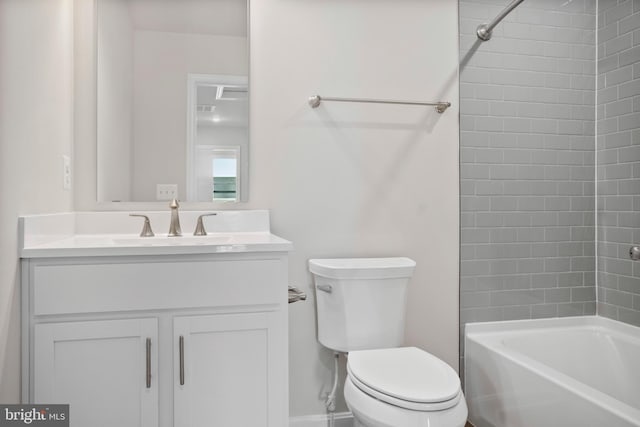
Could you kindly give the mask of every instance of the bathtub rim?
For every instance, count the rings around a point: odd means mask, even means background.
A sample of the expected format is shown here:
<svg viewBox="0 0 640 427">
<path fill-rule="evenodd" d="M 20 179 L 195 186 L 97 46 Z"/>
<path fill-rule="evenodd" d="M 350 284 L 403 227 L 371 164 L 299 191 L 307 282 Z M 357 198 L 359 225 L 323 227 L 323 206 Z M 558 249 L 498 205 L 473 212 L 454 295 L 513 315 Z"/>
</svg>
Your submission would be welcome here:
<svg viewBox="0 0 640 427">
<path fill-rule="evenodd" d="M 468 379 L 468 372 L 467 368 L 469 341 L 483 348 L 491 354 L 506 358 L 511 362 L 561 387 L 593 404 L 613 413 L 632 424 L 640 426 L 640 408 L 636 408 L 592 387 L 525 354 L 504 345 L 500 339 L 515 333 L 526 331 L 542 331 L 546 329 L 597 329 L 640 346 L 640 327 L 627 324 L 597 315 L 556 318 L 515 320 L 466 323 L 464 332 L 465 346 L 464 362 L 465 366 L 465 384 Z"/>
</svg>

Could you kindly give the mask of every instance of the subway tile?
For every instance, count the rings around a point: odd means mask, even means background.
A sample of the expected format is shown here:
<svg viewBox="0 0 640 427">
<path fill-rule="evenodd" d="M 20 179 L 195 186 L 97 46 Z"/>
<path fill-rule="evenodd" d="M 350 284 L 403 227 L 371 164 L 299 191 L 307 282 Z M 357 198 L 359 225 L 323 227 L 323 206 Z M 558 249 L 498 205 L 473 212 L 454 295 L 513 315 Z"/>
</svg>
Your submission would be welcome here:
<svg viewBox="0 0 640 427">
<path fill-rule="evenodd" d="M 462 212 L 485 211 L 490 210 L 491 204 L 490 199 L 485 197 L 467 196 L 460 196 L 460 208 Z"/>
<path fill-rule="evenodd" d="M 479 212 L 475 214 L 475 227 L 499 227 L 504 225 L 504 215 L 492 213 L 487 213 Z"/>
<path fill-rule="evenodd" d="M 618 61 L 620 66 L 624 66 L 636 63 L 640 60 L 640 46 L 637 46 L 619 53 Z"/>
<path fill-rule="evenodd" d="M 517 146 L 521 148 L 525 148 L 540 149 L 544 148 L 545 141 L 545 137 L 542 135 L 526 134 L 522 134 L 517 136 Z M 640 140 L 640 133 L 639 138 Z"/>
<path fill-rule="evenodd" d="M 565 303 L 571 301 L 571 290 L 568 288 L 549 288 L 544 290 L 544 303 L 548 304 L 557 303 Z"/>
<path fill-rule="evenodd" d="M 466 83 L 489 83 L 490 77 L 490 71 L 486 69 L 471 67 L 462 67 L 460 75 L 460 80 Z"/>
<path fill-rule="evenodd" d="M 618 130 L 621 131 L 637 129 L 640 123 L 640 113 L 634 113 L 630 114 L 622 115 L 618 118 Z"/>
<path fill-rule="evenodd" d="M 531 119 L 531 131 L 535 133 L 546 134 L 555 134 L 558 130 L 558 120 L 544 119 Z"/>
<path fill-rule="evenodd" d="M 555 43 L 549 42 L 551 43 L 544 43 L 544 56 L 550 57 L 561 58 L 573 57 L 572 55 L 573 51 L 572 46 L 568 44 Z"/>
<path fill-rule="evenodd" d="M 640 16 L 627 13 L 630 9 L 640 13 L 640 0 L 601 0 L 597 34 L 599 45 L 595 44 L 595 1 L 575 0 L 568 5 L 573 12 L 565 13 L 552 2 L 525 4 L 498 29 L 491 44 L 484 44 L 462 71 L 460 91 L 462 102 L 460 147 L 487 150 L 481 153 L 461 151 L 461 257 L 474 263 L 461 266 L 464 291 L 489 293 L 540 290 L 559 302 L 523 302 L 496 294 L 486 307 L 464 308 L 465 318 L 490 319 L 595 314 L 595 211 L 596 113 L 597 127 L 599 268 L 602 294 L 598 310 L 609 310 L 616 315 L 640 312 L 640 295 L 631 292 L 639 286 L 640 268 L 624 257 L 627 245 L 640 238 L 639 217 L 633 212 L 640 210 L 640 144 L 640 43 Z M 611 290 L 637 297 L 631 307 L 620 307 L 604 302 L 605 291 Z M 470 34 L 461 36 L 462 50 L 476 42 L 473 33 L 479 22 L 472 17 L 461 19 L 461 28 Z M 498 12 L 504 5 L 497 0 L 477 0 L 468 3 Z M 508 34 L 524 39 L 507 39 L 503 34 L 506 25 Z M 545 34 L 532 34 L 539 27 L 545 27 Z M 506 305 L 491 306 L 495 301 Z"/>
<path fill-rule="evenodd" d="M 483 100 L 502 100 L 504 97 L 504 88 L 500 85 L 475 85 L 475 95 L 476 99 Z"/>
<path fill-rule="evenodd" d="M 491 274 L 496 275 L 514 274 L 518 272 L 518 265 L 516 260 L 491 260 L 490 263 L 490 270 Z M 501 282 L 502 287 L 499 289 L 502 289 L 505 283 Z M 498 289 L 497 287 L 493 289 Z"/>
<path fill-rule="evenodd" d="M 633 99 L 628 98 L 619 101 L 610 103 L 605 105 L 605 117 L 609 118 L 612 117 L 616 117 L 634 112 L 634 106 Z M 619 130 L 623 131 L 626 130 L 623 126 L 620 126 L 620 120 L 619 123 Z M 628 129 L 634 129 L 632 127 Z"/>
<path fill-rule="evenodd" d="M 614 70 L 605 73 L 605 87 L 608 88 L 622 83 L 627 82 L 633 79 L 633 65 L 627 65 L 629 66 L 614 69 Z"/>
<path fill-rule="evenodd" d="M 558 287 L 569 287 L 582 286 L 584 283 L 584 277 L 583 273 L 579 272 L 561 272 L 557 274 L 557 279 Z"/>
<path fill-rule="evenodd" d="M 557 317 L 557 304 L 536 304 L 531 306 L 531 318 L 534 319 Z"/>
<path fill-rule="evenodd" d="M 572 257 L 571 260 L 571 271 L 595 271 L 595 261 L 593 257 Z"/>
<path fill-rule="evenodd" d="M 471 116 L 464 115 L 460 115 L 460 130 L 463 131 L 471 131 L 475 130 L 475 118 Z"/>
<path fill-rule="evenodd" d="M 517 236 L 517 242 L 544 242 L 544 230 L 541 228 L 524 228 L 522 229 L 518 229 Z M 554 247 L 553 243 L 549 249 L 549 253 L 556 253 L 557 251 Z M 532 249 L 534 250 L 536 249 L 535 244 Z M 534 253 L 533 256 L 539 256 Z M 543 243 L 542 245 L 547 245 Z"/>
<path fill-rule="evenodd" d="M 605 11 L 604 18 L 604 24 L 607 25 L 620 20 L 625 17 L 631 15 L 633 12 L 633 3 L 631 0 L 627 0 Z"/>
<path fill-rule="evenodd" d="M 614 305 L 620 307 L 633 308 L 633 300 L 632 295 L 626 292 L 622 292 L 614 289 L 606 289 L 604 295 L 605 296 L 604 301 L 608 304 Z"/>
<path fill-rule="evenodd" d="M 513 228 L 497 228 L 490 231 L 491 236 L 491 243 L 510 243 L 518 241 L 517 236 L 517 230 Z"/>
<path fill-rule="evenodd" d="M 558 212 L 558 219 L 557 226 L 583 226 L 583 216 L 581 212 L 572 212 L 567 209 L 563 212 Z M 594 203 L 592 198 L 591 200 L 591 204 L 590 208 L 592 208 Z"/>
<path fill-rule="evenodd" d="M 475 194 L 480 196 L 493 195 L 502 195 L 504 192 L 504 186 L 503 182 L 497 181 L 481 181 L 475 183 Z"/>
<path fill-rule="evenodd" d="M 635 145 L 633 146 L 620 148 L 618 152 L 620 161 L 625 163 L 630 162 L 640 162 L 640 145 Z M 640 127 L 640 122 L 636 122 L 636 127 Z M 637 118 L 640 120 L 640 117 Z"/>
<path fill-rule="evenodd" d="M 461 168 L 460 175 L 462 179 L 490 179 L 490 165 L 478 165 L 472 164 L 474 165 L 465 165 Z"/>
<path fill-rule="evenodd" d="M 531 305 L 522 305 L 520 306 L 505 306 L 503 310 L 503 320 L 510 320 L 531 319 Z"/>
<path fill-rule="evenodd" d="M 464 111 L 464 114 L 471 115 L 478 115 L 485 116 L 489 115 L 489 104 L 487 101 L 472 99 L 462 99 L 460 102 L 460 107 L 461 111 Z"/>
<path fill-rule="evenodd" d="M 640 278 L 636 277 L 618 276 L 618 286 L 619 290 L 626 292 L 632 293 L 640 296 Z"/>
<path fill-rule="evenodd" d="M 473 260 L 461 260 L 460 265 L 460 273 L 461 277 L 469 276 L 486 275 L 490 274 L 490 269 L 488 264 L 486 262 Z"/>
<path fill-rule="evenodd" d="M 618 227 L 636 228 L 640 228 L 640 212 L 620 212 L 618 215 Z"/>
<path fill-rule="evenodd" d="M 487 307 L 491 305 L 491 293 L 487 292 L 465 292 L 460 294 L 460 308 L 462 309 L 480 307 Z"/>
<path fill-rule="evenodd" d="M 513 197 L 491 197 L 491 211 L 513 211 L 517 210 L 518 206 L 518 200 Z"/>
<path fill-rule="evenodd" d="M 554 273 L 544 273 L 540 274 L 531 274 L 531 285 L 532 289 L 543 289 L 558 288 L 558 274 Z"/>
<path fill-rule="evenodd" d="M 584 315 L 584 303 L 558 303 L 558 316 L 561 317 L 580 316 Z"/>
<path fill-rule="evenodd" d="M 583 181 L 592 180 L 595 175 L 595 170 L 593 166 L 570 166 L 570 174 L 571 180 L 579 180 Z"/>
<path fill-rule="evenodd" d="M 631 145 L 632 141 L 632 132 L 627 131 L 625 132 L 619 132 L 607 135 L 599 139 L 598 143 L 602 145 L 602 148 L 617 148 Z"/>
<path fill-rule="evenodd" d="M 518 135 L 507 133 L 491 133 L 489 139 L 489 148 L 511 148 L 517 145 Z"/>
<path fill-rule="evenodd" d="M 619 98 L 621 99 L 635 96 L 640 95 L 640 80 L 635 80 L 621 84 L 618 88 Z"/>
<path fill-rule="evenodd" d="M 513 165 L 491 165 L 490 168 L 490 174 L 489 172 L 490 179 L 513 179 L 517 177 L 517 173 L 518 167 Z"/>
<path fill-rule="evenodd" d="M 571 171 L 569 167 L 563 166 L 544 166 L 544 179 L 551 180 L 560 180 L 558 181 L 567 180 L 571 180 Z"/>
<path fill-rule="evenodd" d="M 583 254 L 583 247 L 582 243 L 578 242 L 562 242 L 557 244 L 558 250 L 557 256 L 579 256 Z"/>
<path fill-rule="evenodd" d="M 544 272 L 544 261 L 541 259 L 520 259 L 518 262 L 518 273 L 537 273 Z"/>
<path fill-rule="evenodd" d="M 475 130 L 482 131 L 503 131 L 503 120 L 499 118 L 487 117 L 482 117 L 483 119 L 475 121 Z"/>
<path fill-rule="evenodd" d="M 490 293 L 491 297 L 490 299 L 491 305 L 496 306 L 524 305 L 540 303 L 544 302 L 544 291 L 540 290 L 510 290 L 506 291 L 495 291 Z"/>
<path fill-rule="evenodd" d="M 632 47 L 633 36 L 631 33 L 627 33 L 615 38 L 605 42 L 605 56 L 609 56 Z"/>
<path fill-rule="evenodd" d="M 627 323 L 637 326 L 640 326 L 640 311 L 634 310 L 626 309 L 622 307 L 619 307 L 618 312 L 618 320 Z"/>
<path fill-rule="evenodd" d="M 618 193 L 621 195 L 640 195 L 640 180 L 636 179 L 630 180 L 620 180 L 618 183 Z"/>
<path fill-rule="evenodd" d="M 504 118 L 504 132 L 510 132 L 523 133 L 530 132 L 532 128 L 532 124 L 531 120 L 524 118 Z"/>
<path fill-rule="evenodd" d="M 504 226 L 518 227 L 520 226 L 527 227 L 532 225 L 532 214 L 525 212 L 508 212 L 503 214 Z"/>
<path fill-rule="evenodd" d="M 640 29 L 640 13 L 635 13 L 635 14 L 622 18 L 618 23 L 618 29 L 620 34 L 624 34 L 628 32 Z"/>
<path fill-rule="evenodd" d="M 544 210 L 549 211 L 568 211 L 571 207 L 571 199 L 564 197 L 544 197 Z"/>
</svg>

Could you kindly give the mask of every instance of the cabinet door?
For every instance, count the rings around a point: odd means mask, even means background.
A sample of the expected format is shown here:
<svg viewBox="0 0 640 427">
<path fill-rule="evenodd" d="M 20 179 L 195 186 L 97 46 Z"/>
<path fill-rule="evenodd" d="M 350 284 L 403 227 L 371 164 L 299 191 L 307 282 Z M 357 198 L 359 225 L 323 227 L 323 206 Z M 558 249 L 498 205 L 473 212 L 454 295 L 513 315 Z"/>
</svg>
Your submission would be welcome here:
<svg viewBox="0 0 640 427">
<path fill-rule="evenodd" d="M 174 368 L 174 427 L 281 427 L 287 423 L 281 409 L 287 406 L 280 400 L 286 397 L 286 348 L 282 349 L 284 328 L 280 325 L 278 313 L 251 313 L 174 318 L 174 337 L 176 348 Z"/>
<path fill-rule="evenodd" d="M 158 423 L 157 319 L 129 319 L 118 320 L 40 324 L 35 325 L 34 358 L 34 403 L 53 403 L 70 404 L 70 427 L 156 427 Z"/>
</svg>

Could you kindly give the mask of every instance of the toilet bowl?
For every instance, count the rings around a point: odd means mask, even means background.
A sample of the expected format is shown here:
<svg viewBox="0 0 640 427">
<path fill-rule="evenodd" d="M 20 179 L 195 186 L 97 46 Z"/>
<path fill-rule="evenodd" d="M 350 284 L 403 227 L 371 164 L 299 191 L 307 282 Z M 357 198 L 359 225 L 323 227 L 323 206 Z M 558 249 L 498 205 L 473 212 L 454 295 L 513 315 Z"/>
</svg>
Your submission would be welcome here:
<svg viewBox="0 0 640 427">
<path fill-rule="evenodd" d="M 461 427 L 465 425 L 468 412 L 459 379 L 454 370 L 445 363 L 429 353 L 414 347 L 359 351 L 350 353 L 348 357 L 348 374 L 344 387 L 344 396 L 348 406 L 354 415 L 355 427 Z"/>
<path fill-rule="evenodd" d="M 415 262 L 408 258 L 393 258 L 313 259 L 309 261 L 309 268 L 315 279 L 318 322 L 318 339 L 324 346 L 337 352 L 348 353 L 347 366 L 348 374 L 344 387 L 345 400 L 353 414 L 356 427 L 464 427 L 468 411 L 457 373 L 443 361 L 423 350 L 413 347 L 403 347 L 406 291 L 409 280 L 415 267 Z"/>
</svg>

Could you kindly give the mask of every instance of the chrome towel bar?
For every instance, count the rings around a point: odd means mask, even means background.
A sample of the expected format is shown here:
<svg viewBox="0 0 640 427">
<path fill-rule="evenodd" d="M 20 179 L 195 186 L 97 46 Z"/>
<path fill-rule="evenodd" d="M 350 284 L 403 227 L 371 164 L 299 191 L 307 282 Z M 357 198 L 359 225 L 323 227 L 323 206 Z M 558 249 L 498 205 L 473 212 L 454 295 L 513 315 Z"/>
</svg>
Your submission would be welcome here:
<svg viewBox="0 0 640 427">
<path fill-rule="evenodd" d="M 441 101 L 435 102 L 419 102 L 413 101 L 391 100 L 370 99 L 350 98 L 328 97 L 321 97 L 320 95 L 316 95 L 309 98 L 308 101 L 309 105 L 313 108 L 317 108 L 321 103 L 323 101 L 348 102 L 367 103 L 397 104 L 406 105 L 434 106 L 438 113 L 442 113 L 451 106 L 451 102 L 445 102 Z"/>
</svg>

